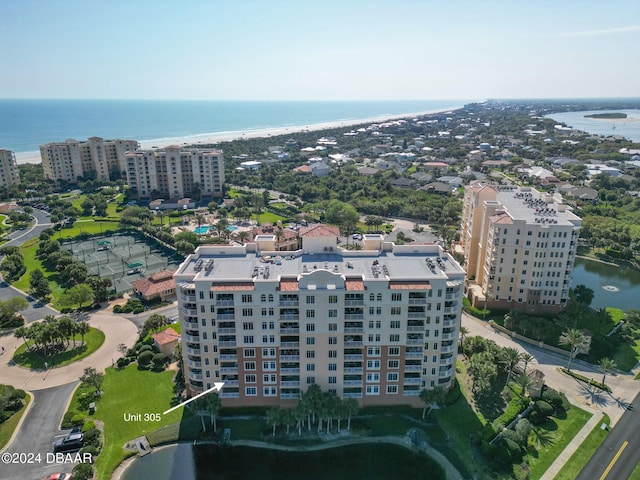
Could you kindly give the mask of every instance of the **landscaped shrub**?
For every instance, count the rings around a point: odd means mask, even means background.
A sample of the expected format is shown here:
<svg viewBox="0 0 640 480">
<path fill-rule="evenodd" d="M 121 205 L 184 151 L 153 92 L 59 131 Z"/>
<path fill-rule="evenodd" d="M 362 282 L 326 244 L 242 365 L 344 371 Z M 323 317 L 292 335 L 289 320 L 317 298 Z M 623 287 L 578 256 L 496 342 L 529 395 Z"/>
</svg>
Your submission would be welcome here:
<svg viewBox="0 0 640 480">
<path fill-rule="evenodd" d="M 120 305 L 115 305 L 113 308 L 113 312 L 116 313 L 121 313 L 121 309 L 122 310 Z"/>
<path fill-rule="evenodd" d="M 87 430 L 84 434 L 84 446 L 92 446 L 96 448 L 100 448 L 100 432 L 97 428 L 92 428 Z"/>
<path fill-rule="evenodd" d="M 554 409 L 556 411 L 559 409 L 563 408 L 563 399 L 560 393 L 553 389 L 549 388 L 545 388 L 542 394 L 542 399 L 551 405 Z"/>
<path fill-rule="evenodd" d="M 153 351 L 153 347 L 151 345 L 145 344 L 143 346 L 142 344 L 138 350 L 138 354 L 140 354 L 147 351 Z"/>
<path fill-rule="evenodd" d="M 138 357 L 138 366 L 141 368 L 146 369 L 149 365 L 152 360 L 154 355 L 152 351 L 143 351 Z"/>
<path fill-rule="evenodd" d="M 79 463 L 74 466 L 72 471 L 73 479 L 76 480 L 89 480 L 93 478 L 93 466 L 89 463 Z"/>
<path fill-rule="evenodd" d="M 100 449 L 94 446 L 85 446 L 80 450 L 80 454 L 90 453 L 94 458 L 100 453 Z"/>
<path fill-rule="evenodd" d="M 167 357 L 162 353 L 157 353 L 152 357 L 153 368 L 157 370 L 164 369 L 165 364 L 167 360 Z"/>
<path fill-rule="evenodd" d="M 65 413 L 62 420 L 61 427 L 64 429 L 73 427 L 72 418 L 78 414 L 77 412 L 73 411 L 70 410 Z"/>
<path fill-rule="evenodd" d="M 96 427 L 96 425 L 94 421 L 92 420 L 86 420 L 82 429 L 83 432 L 85 432 L 91 429 L 95 429 Z"/>
<path fill-rule="evenodd" d="M 130 359 L 125 357 L 120 357 L 116 362 L 117 369 L 118 368 L 123 368 L 128 365 L 131 361 Z"/>
<path fill-rule="evenodd" d="M 82 427 L 85 421 L 85 416 L 82 414 L 76 414 L 71 418 L 70 422 L 72 427 Z"/>
<path fill-rule="evenodd" d="M 530 418 L 532 423 L 535 425 L 539 425 L 545 422 L 553 413 L 554 409 L 550 404 L 543 400 L 538 400 L 540 401 L 536 401 L 532 410 Z"/>
</svg>

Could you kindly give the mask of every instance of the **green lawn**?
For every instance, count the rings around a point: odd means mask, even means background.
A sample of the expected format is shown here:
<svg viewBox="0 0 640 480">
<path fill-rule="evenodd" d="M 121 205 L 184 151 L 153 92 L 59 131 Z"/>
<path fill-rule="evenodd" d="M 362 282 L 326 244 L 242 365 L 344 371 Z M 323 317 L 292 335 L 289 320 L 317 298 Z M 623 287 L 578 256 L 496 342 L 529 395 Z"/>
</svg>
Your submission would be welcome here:
<svg viewBox="0 0 640 480">
<path fill-rule="evenodd" d="M 252 214 L 251 218 L 257 222 L 259 217 L 259 224 L 270 223 L 274 225 L 279 221 L 283 221 L 283 222 L 287 220 L 287 218 L 273 213 L 271 212 L 265 211 L 259 215 Z"/>
<path fill-rule="evenodd" d="M 173 396 L 173 371 L 155 372 L 138 370 L 135 364 L 120 370 L 109 367 L 106 371 L 102 388 L 104 393 L 98 403 L 95 418 L 104 422 L 104 447 L 96 463 L 97 478 L 106 480 L 121 461 L 129 455 L 121 447 L 128 441 L 142 435 L 148 434 L 162 427 L 179 422 L 183 414 L 182 408 L 163 416 L 162 413 L 171 407 L 170 403 Z M 124 413 L 131 414 L 160 414 L 160 421 L 124 421 Z"/>
<path fill-rule="evenodd" d="M 575 479 L 581 470 L 607 436 L 609 430 L 601 430 L 601 423 L 609 425 L 610 421 L 609 416 L 603 415 L 602 422 L 599 422 L 585 439 L 578 449 L 564 466 L 561 471 L 553 480 L 571 480 Z"/>
<path fill-rule="evenodd" d="M 531 479 L 539 479 L 590 418 L 592 414 L 576 407 L 572 406 L 567 413 L 565 418 L 551 418 L 544 424 L 536 428 L 532 435 L 539 441 L 535 446 L 535 450 L 529 451 L 529 461 L 531 472 Z"/>
<path fill-rule="evenodd" d="M 91 327 L 89 331 L 85 336 L 85 344 L 81 346 L 81 335 L 76 335 L 77 348 L 73 348 L 73 342 L 71 342 L 71 349 L 48 357 L 44 357 L 29 351 L 24 343 L 17 349 L 13 357 L 15 363 L 26 368 L 35 369 L 44 369 L 46 361 L 49 367 L 55 368 L 67 365 L 86 357 L 94 352 L 104 343 L 105 335 L 101 330 Z"/>
<path fill-rule="evenodd" d="M 25 398 L 25 404 L 20 410 L 15 413 L 6 421 L 0 425 L 0 451 L 8 443 L 12 435 L 20 420 L 26 411 L 32 397 L 28 394 Z"/>
</svg>

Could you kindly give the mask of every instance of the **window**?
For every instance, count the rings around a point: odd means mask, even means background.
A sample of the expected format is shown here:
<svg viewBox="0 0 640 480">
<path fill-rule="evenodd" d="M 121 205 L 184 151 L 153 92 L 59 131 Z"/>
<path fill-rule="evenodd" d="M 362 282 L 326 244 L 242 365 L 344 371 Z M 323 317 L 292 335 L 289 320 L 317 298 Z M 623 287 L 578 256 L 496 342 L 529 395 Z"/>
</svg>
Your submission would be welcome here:
<svg viewBox="0 0 640 480">
<path fill-rule="evenodd" d="M 337 358 L 337 351 L 335 350 L 329 350 L 329 354 L 328 357 L 331 358 Z"/>
<path fill-rule="evenodd" d="M 391 307 L 391 315 L 400 315 L 401 313 L 401 307 Z"/>
<path fill-rule="evenodd" d="M 328 298 L 328 303 L 331 304 L 336 304 L 338 300 L 338 297 L 335 295 L 330 295 Z"/>
<path fill-rule="evenodd" d="M 305 378 L 308 385 L 315 384 L 315 377 L 309 376 Z"/>
<path fill-rule="evenodd" d="M 267 314 L 267 308 L 262 308 L 261 310 L 261 314 L 262 316 L 266 316 Z"/>
<path fill-rule="evenodd" d="M 329 331 L 337 331 L 337 323 L 329 323 Z"/>
<path fill-rule="evenodd" d="M 263 348 L 262 351 L 262 356 L 266 358 L 275 358 L 276 354 L 276 349 L 274 348 Z"/>
<path fill-rule="evenodd" d="M 248 349 L 244 349 L 244 357 L 247 358 L 252 358 L 256 356 L 256 350 L 252 348 L 246 348 Z"/>
<path fill-rule="evenodd" d="M 246 396 L 257 396 L 257 388 L 255 387 L 246 387 L 245 392 L 246 392 Z"/>
<path fill-rule="evenodd" d="M 264 387 L 263 391 L 265 397 L 270 397 L 277 396 L 277 387 Z"/>
<path fill-rule="evenodd" d="M 243 322 L 243 329 L 246 330 L 253 330 L 253 322 Z"/>
<path fill-rule="evenodd" d="M 274 301 L 274 297 L 273 294 L 269 294 L 268 297 L 268 302 L 272 302 Z"/>
<path fill-rule="evenodd" d="M 390 328 L 393 329 L 399 329 L 400 327 L 400 321 L 396 321 L 398 320 L 394 321 L 391 321 L 390 324 Z"/>
<path fill-rule="evenodd" d="M 266 374 L 264 375 L 263 376 L 263 383 L 276 383 L 277 381 L 277 376 L 274 374 Z"/>
<path fill-rule="evenodd" d="M 337 337 L 333 336 L 334 337 L 329 337 L 328 342 L 329 340 L 329 345 L 336 345 L 337 343 Z"/>
<path fill-rule="evenodd" d="M 367 373 L 366 377 L 366 381 L 370 383 L 376 383 L 380 381 L 380 374 L 377 372 L 373 373 Z"/>
<path fill-rule="evenodd" d="M 328 366 L 329 371 L 337 371 L 337 364 L 333 363 L 329 363 Z"/>
<path fill-rule="evenodd" d="M 388 352 L 389 352 L 389 356 L 399 356 L 400 354 L 400 348 L 398 347 L 389 347 Z"/>
<path fill-rule="evenodd" d="M 397 382 L 399 377 L 399 374 L 397 373 L 387 373 L 387 381 L 390 382 Z"/>
<path fill-rule="evenodd" d="M 267 371 L 268 370 L 276 370 L 276 362 L 274 361 L 264 361 L 263 364 L 263 370 Z"/>
<path fill-rule="evenodd" d="M 372 303 L 375 299 L 375 294 L 373 293 L 371 293 L 369 297 L 369 299 Z"/>
<path fill-rule="evenodd" d="M 306 310 L 306 318 L 315 318 L 315 310 Z"/>
<path fill-rule="evenodd" d="M 306 370 L 309 371 L 315 371 L 315 364 L 311 363 L 306 365 Z"/>
<path fill-rule="evenodd" d="M 307 295 L 306 298 L 306 303 L 309 304 L 314 304 L 315 302 L 315 297 L 311 295 Z"/>
<path fill-rule="evenodd" d="M 213 313 L 215 312 L 215 308 L 214 305 L 210 305 L 210 312 Z"/>
<path fill-rule="evenodd" d="M 379 393 L 379 385 L 367 385 L 366 390 L 366 394 L 369 395 L 378 395 Z"/>
<path fill-rule="evenodd" d="M 201 305 L 200 308 L 201 313 L 204 313 L 205 311 L 205 305 Z"/>
<path fill-rule="evenodd" d="M 256 375 L 254 374 L 248 374 L 246 375 L 245 376 L 245 383 L 255 383 L 257 382 Z"/>
<path fill-rule="evenodd" d="M 377 357 L 380 356 L 381 352 L 381 351 L 380 347 L 368 347 L 367 350 L 367 355 L 369 356 L 373 356 Z"/>
<path fill-rule="evenodd" d="M 306 357 L 309 358 L 315 358 L 315 351 L 311 350 L 310 350 L 306 352 Z"/>
<path fill-rule="evenodd" d="M 399 367 L 399 360 L 389 360 L 388 363 L 388 368 L 391 369 L 398 369 Z"/>
<path fill-rule="evenodd" d="M 387 388 L 387 394 L 397 394 L 398 392 L 398 386 L 396 385 L 388 385 Z"/>
<path fill-rule="evenodd" d="M 376 299 L 377 297 L 377 301 L 382 301 L 382 294 L 380 293 L 378 293 Z"/>
<path fill-rule="evenodd" d="M 204 299 L 204 292 L 202 291 L 199 292 L 199 297 L 200 299 Z"/>
<path fill-rule="evenodd" d="M 400 335 L 398 334 L 390 334 L 390 336 L 389 337 L 391 342 L 399 342 L 400 340 Z"/>
<path fill-rule="evenodd" d="M 330 376 L 328 378 L 329 380 L 329 384 L 336 384 L 337 382 L 337 377 L 335 376 Z"/>
<path fill-rule="evenodd" d="M 256 362 L 252 361 L 246 361 L 248 362 L 244 362 L 244 370 L 247 371 L 255 371 L 256 369 Z"/>
<path fill-rule="evenodd" d="M 309 345 L 314 345 L 315 343 L 315 338 L 313 337 L 307 337 L 306 340 L 306 344 Z"/>
<path fill-rule="evenodd" d="M 367 363 L 367 369 L 379 369 L 380 367 L 380 361 L 378 360 L 368 360 Z"/>
<path fill-rule="evenodd" d="M 402 294 L 400 293 L 392 293 L 391 300 L 394 301 L 401 301 L 402 299 Z"/>
<path fill-rule="evenodd" d="M 243 294 L 242 297 L 242 302 L 245 303 L 251 303 L 252 301 L 252 295 L 250 294 Z"/>
<path fill-rule="evenodd" d="M 309 332 L 314 332 L 315 330 L 315 324 L 306 324 L 306 331 Z"/>
<path fill-rule="evenodd" d="M 250 344 L 254 343 L 254 339 L 253 335 L 247 335 L 243 337 L 245 345 L 246 344 Z"/>
<path fill-rule="evenodd" d="M 330 309 L 328 312 L 328 317 L 331 318 L 337 318 L 338 314 L 338 313 L 337 309 Z"/>
<path fill-rule="evenodd" d="M 262 294 L 260 298 L 261 300 L 261 302 L 266 302 L 266 298 L 267 298 L 265 294 Z"/>
</svg>

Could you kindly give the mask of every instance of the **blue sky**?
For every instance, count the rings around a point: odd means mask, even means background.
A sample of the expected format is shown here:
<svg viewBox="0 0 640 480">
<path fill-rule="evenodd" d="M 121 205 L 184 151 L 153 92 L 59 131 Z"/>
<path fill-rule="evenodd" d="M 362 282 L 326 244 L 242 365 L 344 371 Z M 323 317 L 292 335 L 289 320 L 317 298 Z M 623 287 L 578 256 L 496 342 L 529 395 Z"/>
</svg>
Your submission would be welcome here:
<svg viewBox="0 0 640 480">
<path fill-rule="evenodd" d="M 0 98 L 102 98 L 294 100 L 441 99 L 607 97 L 640 96 L 640 2 L 615 0 L 577 0 L 524 2 L 483 0 L 348 0 L 172 1 L 162 0 L 56 1 L 4 0 L 0 2 Z"/>
</svg>

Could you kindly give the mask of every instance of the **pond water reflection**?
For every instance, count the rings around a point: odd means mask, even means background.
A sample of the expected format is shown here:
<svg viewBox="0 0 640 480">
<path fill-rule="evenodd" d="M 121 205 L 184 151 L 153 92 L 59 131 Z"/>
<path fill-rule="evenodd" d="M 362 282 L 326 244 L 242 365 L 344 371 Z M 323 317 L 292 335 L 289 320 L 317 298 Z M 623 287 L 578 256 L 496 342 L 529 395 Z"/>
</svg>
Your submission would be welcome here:
<svg viewBox="0 0 640 480">
<path fill-rule="evenodd" d="M 615 307 L 626 311 L 633 308 L 640 308 L 640 271 L 599 262 L 583 258 L 577 258 L 574 267 L 571 286 L 573 288 L 578 285 L 583 284 L 594 291 L 594 298 L 591 305 L 594 308 Z"/>
</svg>

